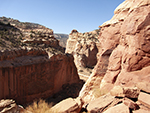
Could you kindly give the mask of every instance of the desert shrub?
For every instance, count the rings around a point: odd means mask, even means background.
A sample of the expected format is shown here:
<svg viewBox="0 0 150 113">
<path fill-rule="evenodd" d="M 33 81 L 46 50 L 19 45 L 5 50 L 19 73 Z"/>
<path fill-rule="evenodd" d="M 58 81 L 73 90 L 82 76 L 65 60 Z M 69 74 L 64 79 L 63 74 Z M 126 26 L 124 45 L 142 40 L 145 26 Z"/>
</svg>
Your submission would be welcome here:
<svg viewBox="0 0 150 113">
<path fill-rule="evenodd" d="M 28 111 L 32 113 L 47 113 L 45 112 L 50 113 L 55 113 L 51 111 L 52 104 L 49 104 L 44 101 L 44 100 L 41 99 L 38 101 L 33 102 L 33 104 L 28 106 L 26 109 Z"/>
</svg>

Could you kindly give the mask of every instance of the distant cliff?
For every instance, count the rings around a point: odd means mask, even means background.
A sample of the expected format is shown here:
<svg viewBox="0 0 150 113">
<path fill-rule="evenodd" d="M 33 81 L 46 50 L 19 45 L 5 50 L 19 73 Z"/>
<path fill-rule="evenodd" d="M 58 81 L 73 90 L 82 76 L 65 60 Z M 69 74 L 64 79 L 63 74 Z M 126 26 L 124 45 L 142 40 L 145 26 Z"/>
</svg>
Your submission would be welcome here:
<svg viewBox="0 0 150 113">
<path fill-rule="evenodd" d="M 68 34 L 61 34 L 55 33 L 54 36 L 57 40 L 59 40 L 60 47 L 61 46 L 63 47 L 66 48 L 67 38 L 68 40 L 69 36 Z"/>
<path fill-rule="evenodd" d="M 99 46 L 99 42 L 98 38 L 100 31 L 100 29 L 95 30 L 90 32 L 83 33 L 79 33 L 77 30 L 72 30 L 72 31 L 69 35 L 69 39 L 67 41 L 66 51 L 65 52 L 73 55 L 74 57 L 74 61 L 78 69 L 78 72 L 81 73 L 85 74 L 86 75 L 90 75 L 91 69 L 96 65 L 97 61 L 97 54 L 99 50 L 98 51 Z"/>
</svg>

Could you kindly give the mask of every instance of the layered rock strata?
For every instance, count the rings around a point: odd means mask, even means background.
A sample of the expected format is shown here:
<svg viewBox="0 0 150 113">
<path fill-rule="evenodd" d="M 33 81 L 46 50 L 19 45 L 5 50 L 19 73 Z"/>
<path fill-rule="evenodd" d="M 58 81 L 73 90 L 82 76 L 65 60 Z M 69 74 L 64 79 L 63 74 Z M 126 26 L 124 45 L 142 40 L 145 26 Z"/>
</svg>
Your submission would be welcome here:
<svg viewBox="0 0 150 113">
<path fill-rule="evenodd" d="M 44 51 L 38 50 L 32 50 L 24 49 L 26 50 L 20 49 L 22 50 L 6 51 L 1 52 L 0 59 L 0 91 L 1 91 L 0 95 L 0 99 L 4 99 L 9 98 L 15 99 L 18 103 L 24 103 L 31 102 L 35 99 L 42 98 L 47 98 L 51 96 L 61 90 L 62 86 L 65 84 L 71 84 L 77 82 L 78 82 L 79 79 L 76 68 L 73 61 L 73 56 L 71 55 L 60 54 L 56 55 L 52 54 L 51 55 Z"/>
<path fill-rule="evenodd" d="M 101 27 L 101 31 L 99 37 L 100 46 L 101 48 L 99 52 L 99 59 L 97 65 L 96 65 L 92 74 L 82 89 L 80 93 L 80 97 L 86 102 L 96 99 L 95 94 L 95 90 L 99 92 L 99 96 L 108 93 L 114 86 L 129 87 L 135 87 L 139 88 L 139 89 L 149 93 L 149 87 L 150 78 L 149 80 L 150 68 L 150 39 L 149 41 L 150 35 L 150 1 L 148 0 L 127 0 L 117 7 L 114 13 L 115 13 L 113 17 L 110 21 L 105 22 Z"/>
<path fill-rule="evenodd" d="M 72 55 L 66 54 L 64 53 L 64 49 L 59 45 L 59 41 L 53 36 L 53 32 L 52 30 L 38 24 L 28 23 L 24 23 L 8 18 L 2 17 L 0 20 L 0 77 L 0 99 L 5 99 L 10 98 L 15 99 L 17 103 L 21 104 L 25 104 L 39 98 L 46 98 L 50 97 L 54 94 L 62 90 L 62 86 L 71 84 L 79 82 L 79 77 L 74 63 L 74 59 Z"/>
</svg>

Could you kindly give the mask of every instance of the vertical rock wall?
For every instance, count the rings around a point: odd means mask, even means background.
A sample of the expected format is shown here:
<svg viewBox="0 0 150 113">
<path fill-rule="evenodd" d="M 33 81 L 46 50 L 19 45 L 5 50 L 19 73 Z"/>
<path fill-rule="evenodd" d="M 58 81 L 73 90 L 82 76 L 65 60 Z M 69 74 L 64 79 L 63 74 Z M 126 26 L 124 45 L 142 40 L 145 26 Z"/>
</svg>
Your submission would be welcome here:
<svg viewBox="0 0 150 113">
<path fill-rule="evenodd" d="M 1 57 L 0 64 L 0 99 L 2 99 L 11 98 L 17 100 L 15 101 L 22 104 L 24 103 L 31 102 L 35 99 L 42 98 L 47 98 L 51 96 L 61 90 L 62 85 L 66 84 L 70 83 L 69 84 L 78 82 L 79 78 L 77 72 L 77 70 L 74 64 L 72 55 L 68 55 L 64 54 L 53 55 L 49 58 L 48 54 L 44 51 L 36 50 L 16 50 L 12 51 L 5 51 L 1 52 L 0 59 Z"/>
</svg>

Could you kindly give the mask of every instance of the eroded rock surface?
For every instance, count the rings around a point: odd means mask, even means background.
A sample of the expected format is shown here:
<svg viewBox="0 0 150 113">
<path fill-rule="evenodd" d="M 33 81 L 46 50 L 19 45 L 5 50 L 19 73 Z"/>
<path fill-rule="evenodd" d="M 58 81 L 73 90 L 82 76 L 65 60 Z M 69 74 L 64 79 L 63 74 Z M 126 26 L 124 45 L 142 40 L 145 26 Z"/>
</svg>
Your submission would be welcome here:
<svg viewBox="0 0 150 113">
<path fill-rule="evenodd" d="M 149 88 L 143 87 L 145 86 L 149 86 L 150 78 L 149 80 L 150 72 L 150 40 L 149 42 L 150 34 L 150 1 L 148 0 L 126 0 L 120 5 L 116 8 L 113 18 L 109 21 L 104 23 L 101 27 L 101 31 L 99 36 L 100 48 L 98 62 L 94 69 L 92 74 L 85 84 L 80 93 L 80 97 L 82 98 L 86 101 L 90 101 L 96 99 L 94 95 L 94 90 L 99 88 L 100 92 L 102 95 L 108 93 L 114 86 L 119 85 L 122 87 L 137 87 L 140 89 L 146 91 L 144 92 L 149 92 Z M 140 82 L 142 85 L 141 87 L 139 84 Z"/>
<path fill-rule="evenodd" d="M 8 18 L 2 17 L 0 20 L 0 32 L 2 33 L 0 36 L 0 74 L 0 99 L 5 99 L 10 98 L 14 99 L 17 103 L 24 104 L 40 98 L 46 98 L 50 97 L 61 90 L 63 85 L 68 84 L 76 83 L 80 80 L 74 63 L 74 59 L 72 55 L 64 53 L 64 49 L 59 46 L 59 42 L 53 35 L 53 30 L 45 27 L 38 24 L 28 23 L 24 23 Z"/>
<path fill-rule="evenodd" d="M 67 41 L 66 51 L 64 52 L 72 54 L 74 57 L 74 61 L 78 69 L 79 74 L 80 73 L 85 70 L 82 68 L 92 68 L 96 65 L 97 61 L 98 46 L 99 46 L 98 44 L 99 42 L 97 38 L 99 34 L 99 31 L 101 30 L 96 30 L 91 32 L 81 33 L 80 33 L 76 30 L 72 30 L 72 31 L 69 36 L 69 39 Z M 89 73 L 86 75 L 90 75 L 90 73 Z"/>
</svg>

